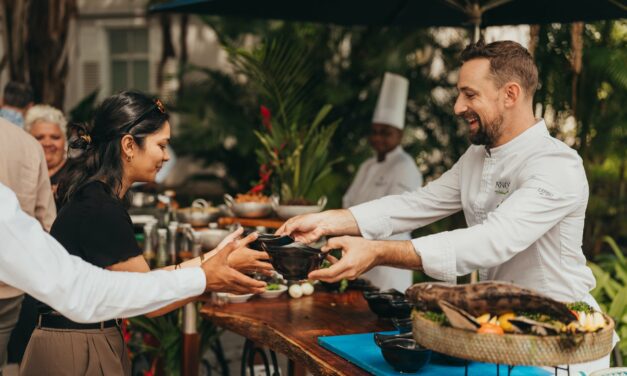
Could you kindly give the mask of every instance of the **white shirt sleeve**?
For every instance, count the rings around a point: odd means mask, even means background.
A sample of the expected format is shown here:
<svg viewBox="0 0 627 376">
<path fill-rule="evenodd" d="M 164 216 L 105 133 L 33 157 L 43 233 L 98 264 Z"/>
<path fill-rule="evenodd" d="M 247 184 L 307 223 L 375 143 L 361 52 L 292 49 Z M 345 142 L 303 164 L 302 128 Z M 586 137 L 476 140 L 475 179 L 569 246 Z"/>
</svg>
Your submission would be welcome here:
<svg viewBox="0 0 627 376">
<path fill-rule="evenodd" d="M 456 276 L 466 274 L 477 269 L 486 269 L 500 265 L 529 247 L 552 228 L 583 201 L 587 199 L 587 185 L 582 183 L 586 178 L 579 172 L 577 160 L 548 152 L 529 161 L 527 168 L 520 173 L 520 186 L 492 212 L 488 213 L 486 220 L 482 223 L 471 227 L 431 235 L 412 240 L 414 247 L 421 256 L 425 272 L 433 278 L 446 281 L 454 281 Z"/>
<path fill-rule="evenodd" d="M 177 301 L 202 294 L 206 283 L 203 271 L 198 267 L 172 271 L 157 271 L 146 273 L 112 272 L 94 266 L 77 257 L 69 255 L 65 249 L 53 238 L 43 231 L 39 223 L 21 210 L 14 193 L 0 183 L 0 281 L 22 290 L 50 306 L 72 320 L 79 322 L 96 322 L 119 317 L 129 317 L 150 312 Z"/>
<path fill-rule="evenodd" d="M 463 156 L 454 166 L 440 177 L 426 186 L 415 191 L 397 195 L 388 196 L 359 205 L 350 208 L 363 237 L 369 239 L 382 239 L 397 233 L 407 232 L 422 227 L 461 210 L 460 182 L 459 173 L 460 166 L 463 161 Z"/>
</svg>

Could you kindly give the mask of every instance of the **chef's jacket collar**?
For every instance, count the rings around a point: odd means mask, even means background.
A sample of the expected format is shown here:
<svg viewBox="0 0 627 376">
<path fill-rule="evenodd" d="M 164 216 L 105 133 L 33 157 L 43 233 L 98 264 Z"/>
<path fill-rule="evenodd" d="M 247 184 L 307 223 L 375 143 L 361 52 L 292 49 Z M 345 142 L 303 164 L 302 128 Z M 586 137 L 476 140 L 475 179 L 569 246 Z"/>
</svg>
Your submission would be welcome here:
<svg viewBox="0 0 627 376">
<path fill-rule="evenodd" d="M 500 146 L 492 148 L 486 148 L 486 156 L 492 158 L 501 156 L 519 148 L 530 142 L 535 138 L 549 135 L 549 133 L 546 125 L 544 119 L 539 119 L 538 122 L 510 141 Z"/>
</svg>

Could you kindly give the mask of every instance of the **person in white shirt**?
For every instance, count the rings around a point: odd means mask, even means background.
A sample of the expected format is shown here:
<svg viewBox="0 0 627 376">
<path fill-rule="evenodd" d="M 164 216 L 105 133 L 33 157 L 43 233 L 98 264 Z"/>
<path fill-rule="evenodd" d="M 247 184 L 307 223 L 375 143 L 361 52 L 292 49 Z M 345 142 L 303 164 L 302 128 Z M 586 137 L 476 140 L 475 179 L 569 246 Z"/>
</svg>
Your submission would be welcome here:
<svg viewBox="0 0 627 376">
<path fill-rule="evenodd" d="M 422 184 L 422 177 L 412 157 L 403 150 L 401 143 L 405 121 L 406 106 L 409 84 L 407 78 L 391 73 L 385 73 L 372 121 L 370 133 L 368 139 L 375 155 L 362 163 L 352 183 L 343 198 L 343 207 L 347 208 L 385 196 L 418 189 Z M 372 284 L 384 290 L 393 289 L 404 291 L 412 284 L 413 271 L 406 269 L 401 269 L 385 266 L 377 266 L 361 276 L 369 280 Z M 393 235 L 385 239 L 391 240 L 408 240 L 412 237 L 410 231 Z"/>
<path fill-rule="evenodd" d="M 21 210 L 15 194 L 0 182 L 0 270 L 0 281 L 20 289 L 47 304 L 65 316 L 77 322 L 98 322 L 120 317 L 130 317 L 147 313 L 184 299 L 200 295 L 205 291 L 220 291 L 238 293 L 260 293 L 265 291 L 265 283 L 248 277 L 229 267 L 227 263 L 228 255 L 246 243 L 242 240 L 233 241 L 198 267 L 192 267 L 171 271 L 160 270 L 146 273 L 116 272 L 101 269 L 69 254 L 57 241 L 44 231 L 39 223 Z"/>
<path fill-rule="evenodd" d="M 598 305 L 588 292 L 596 285 L 581 248 L 585 214 L 588 198 L 588 185 L 582 161 L 576 152 L 560 141 L 550 136 L 544 121 L 535 119 L 532 108 L 533 98 L 538 82 L 537 68 L 529 52 L 517 43 L 510 41 L 500 41 L 486 44 L 481 41 L 467 47 L 462 53 L 462 64 L 457 85 L 459 94 L 453 110 L 468 123 L 471 145 L 453 167 L 439 178 L 418 191 L 383 198 L 343 210 L 329 211 L 290 219 L 278 230 L 278 234 L 291 234 L 301 241 L 308 242 L 325 235 L 355 235 L 331 238 L 325 248 L 343 248 L 343 258 L 329 268 L 310 273 L 309 278 L 332 282 L 345 278 L 354 278 L 373 267 L 382 264 L 422 270 L 431 277 L 455 284 L 456 277 L 479 269 L 481 280 L 505 280 L 533 289 L 560 301 L 585 301 L 598 309 Z M 379 241 L 366 239 L 378 239 L 426 225 L 461 210 L 469 227 L 430 235 L 407 241 Z M 571 372 L 596 370 L 609 367 L 609 356 L 597 361 L 571 367 Z"/>
</svg>

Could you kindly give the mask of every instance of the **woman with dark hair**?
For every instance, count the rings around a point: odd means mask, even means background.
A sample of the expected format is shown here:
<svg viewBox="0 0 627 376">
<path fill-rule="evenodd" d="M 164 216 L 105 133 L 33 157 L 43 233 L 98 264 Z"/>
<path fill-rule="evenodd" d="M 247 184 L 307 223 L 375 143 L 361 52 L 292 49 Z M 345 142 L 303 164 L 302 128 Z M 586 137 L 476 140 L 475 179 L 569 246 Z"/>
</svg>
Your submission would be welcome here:
<svg viewBox="0 0 627 376">
<path fill-rule="evenodd" d="M 149 268 L 135 240 L 132 224 L 126 208 L 128 190 L 134 182 L 152 182 L 163 163 L 169 159 L 166 149 L 170 136 L 168 116 L 160 101 L 155 101 L 138 92 L 123 92 L 105 100 L 96 111 L 93 125 L 76 125 L 78 138 L 70 145 L 84 150 L 79 156 L 69 159 L 67 167 L 60 179 L 57 193 L 64 205 L 52 227 L 50 233 L 71 253 L 97 266 L 116 271 L 148 272 Z M 26 350 L 21 369 L 21 375 L 61 374 L 78 375 L 130 375 L 130 366 L 125 345 L 115 320 L 94 324 L 76 323 L 58 314 L 48 307 L 41 307 L 37 329 L 33 334 Z M 240 271 L 267 271 L 271 269 L 270 264 L 260 261 L 268 258 L 267 254 L 250 250 L 245 246 L 257 236 L 253 233 L 241 241 L 242 246 L 229 256 L 228 265 Z M 240 230 L 233 233 L 214 250 L 200 257 L 166 269 L 199 265 L 205 257 L 211 257 L 242 234 Z M 181 301 L 148 315 L 153 316 L 162 314 L 184 305 L 188 301 Z"/>
</svg>

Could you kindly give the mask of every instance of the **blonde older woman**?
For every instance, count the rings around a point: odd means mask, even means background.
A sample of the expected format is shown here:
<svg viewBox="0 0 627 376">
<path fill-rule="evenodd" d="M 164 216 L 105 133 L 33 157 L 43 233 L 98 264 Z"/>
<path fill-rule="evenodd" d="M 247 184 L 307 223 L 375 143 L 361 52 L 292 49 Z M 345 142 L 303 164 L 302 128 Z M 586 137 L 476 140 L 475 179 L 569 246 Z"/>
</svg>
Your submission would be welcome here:
<svg viewBox="0 0 627 376">
<path fill-rule="evenodd" d="M 56 192 L 57 181 L 61 171 L 65 165 L 66 159 L 67 144 L 66 131 L 67 121 L 62 112 L 55 108 L 48 105 L 35 105 L 28 110 L 25 120 L 25 130 L 28 132 L 40 142 L 44 150 L 53 192 Z"/>
</svg>

